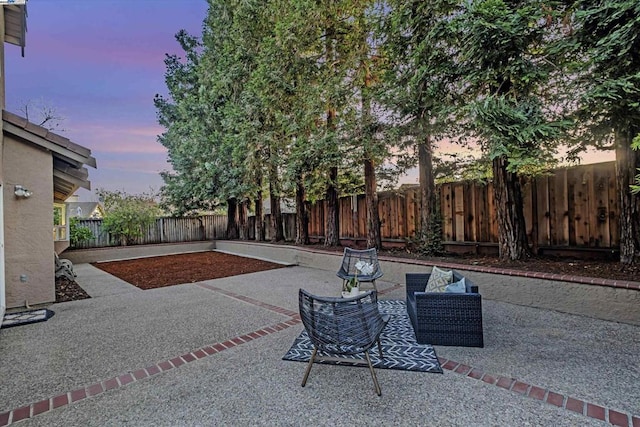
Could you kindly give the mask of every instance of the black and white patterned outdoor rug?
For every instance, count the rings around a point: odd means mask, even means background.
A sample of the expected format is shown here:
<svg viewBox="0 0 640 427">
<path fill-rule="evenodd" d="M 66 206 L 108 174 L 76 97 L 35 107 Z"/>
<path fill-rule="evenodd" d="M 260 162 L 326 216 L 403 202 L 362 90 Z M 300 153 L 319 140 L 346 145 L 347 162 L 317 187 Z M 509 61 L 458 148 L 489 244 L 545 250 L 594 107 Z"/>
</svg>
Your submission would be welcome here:
<svg viewBox="0 0 640 427">
<path fill-rule="evenodd" d="M 6 328 L 40 322 L 46 321 L 54 315 L 53 311 L 46 309 L 39 309 L 35 310 L 5 314 L 2 323 L 1 327 Z"/>
<path fill-rule="evenodd" d="M 381 341 L 384 359 L 380 359 L 377 346 L 373 347 L 369 352 L 373 366 L 378 368 L 438 373 L 443 373 L 433 346 L 416 343 L 414 331 L 407 314 L 404 301 L 396 300 L 378 301 L 379 310 L 383 315 L 387 314 L 391 316 L 389 321 L 381 335 Z M 294 342 L 292 346 L 282 359 L 284 360 L 308 362 L 314 349 L 305 329 Z M 351 356 L 344 356 L 345 359 L 351 359 L 366 362 L 363 354 Z M 318 363 L 349 365 L 349 362 L 341 362 L 323 361 Z"/>
</svg>

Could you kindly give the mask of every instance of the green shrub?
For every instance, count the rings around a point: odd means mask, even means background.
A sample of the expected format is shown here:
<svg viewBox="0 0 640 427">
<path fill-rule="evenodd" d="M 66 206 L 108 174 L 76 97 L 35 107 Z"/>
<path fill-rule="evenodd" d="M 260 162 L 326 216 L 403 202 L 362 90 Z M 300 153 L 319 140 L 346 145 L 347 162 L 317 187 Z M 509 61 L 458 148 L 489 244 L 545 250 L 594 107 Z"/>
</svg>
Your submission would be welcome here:
<svg viewBox="0 0 640 427">
<path fill-rule="evenodd" d="M 415 236 L 408 243 L 411 250 L 426 256 L 434 256 L 443 254 L 444 250 L 442 239 L 442 219 L 439 208 L 437 205 L 430 217 L 429 223 L 427 227 L 426 231 L 418 230 Z"/>
<path fill-rule="evenodd" d="M 105 209 L 105 215 L 103 221 L 103 229 L 114 237 L 120 240 L 121 245 L 126 245 L 138 238 L 142 237 L 144 232 L 147 227 L 154 223 L 161 212 L 152 196 L 146 194 L 138 195 L 131 195 L 121 191 L 108 191 L 100 188 L 97 192 L 103 202 Z"/>
<path fill-rule="evenodd" d="M 94 235 L 88 227 L 78 225 L 80 219 L 73 217 L 69 219 L 70 242 L 72 246 L 76 246 L 80 243 L 94 238 Z"/>
</svg>

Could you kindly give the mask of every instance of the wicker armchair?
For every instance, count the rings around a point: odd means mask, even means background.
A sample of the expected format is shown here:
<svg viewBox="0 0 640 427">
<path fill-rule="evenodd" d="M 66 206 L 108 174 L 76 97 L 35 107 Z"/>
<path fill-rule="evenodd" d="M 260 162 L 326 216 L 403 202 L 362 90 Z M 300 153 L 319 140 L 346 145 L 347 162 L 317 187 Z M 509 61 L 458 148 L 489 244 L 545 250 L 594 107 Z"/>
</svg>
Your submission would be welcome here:
<svg viewBox="0 0 640 427">
<path fill-rule="evenodd" d="M 363 250 L 358 250 L 345 247 L 340 270 L 335 274 L 343 280 L 343 288 L 346 281 L 356 277 L 356 269 L 355 264 L 359 261 L 367 262 L 373 266 L 373 272 L 369 275 L 358 274 L 357 277 L 358 282 L 368 282 L 372 283 L 373 289 L 377 291 L 375 281 L 383 276 L 382 270 L 378 261 L 377 250 L 374 248 Z"/>
<path fill-rule="evenodd" d="M 299 293 L 299 306 L 300 316 L 314 348 L 301 384 L 305 387 L 313 362 L 330 361 L 345 361 L 352 364 L 364 364 L 362 360 L 335 356 L 346 356 L 364 353 L 366 361 L 373 379 L 376 393 L 380 397 L 381 391 L 369 355 L 369 351 L 376 343 L 382 359 L 382 349 L 379 338 L 382 331 L 389 320 L 389 316 L 383 316 L 378 312 L 377 297 L 375 291 L 369 291 L 358 296 L 350 298 L 340 298 L 315 296 L 300 288 Z"/>
<path fill-rule="evenodd" d="M 418 343 L 426 344 L 452 346 L 483 347 L 482 303 L 478 288 L 466 277 L 466 293 L 445 293 L 423 292 L 431 274 L 406 273 L 406 299 L 407 311 L 412 323 Z M 454 282 L 464 277 L 454 270 Z"/>
</svg>

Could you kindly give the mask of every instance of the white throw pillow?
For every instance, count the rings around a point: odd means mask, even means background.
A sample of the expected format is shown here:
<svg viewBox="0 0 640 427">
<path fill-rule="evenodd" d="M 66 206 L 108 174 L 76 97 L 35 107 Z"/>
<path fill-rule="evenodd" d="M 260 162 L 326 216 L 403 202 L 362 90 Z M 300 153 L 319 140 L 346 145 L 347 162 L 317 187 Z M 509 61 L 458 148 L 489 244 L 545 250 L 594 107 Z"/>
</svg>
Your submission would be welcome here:
<svg viewBox="0 0 640 427">
<path fill-rule="evenodd" d="M 465 293 L 466 291 L 466 282 L 464 276 L 462 279 L 456 282 L 454 282 L 446 286 L 445 291 L 445 292 L 450 293 Z"/>
<path fill-rule="evenodd" d="M 451 283 L 453 279 L 453 271 L 448 271 L 442 270 L 435 266 L 433 268 L 425 289 L 425 292 L 444 292 L 447 285 Z"/>
</svg>

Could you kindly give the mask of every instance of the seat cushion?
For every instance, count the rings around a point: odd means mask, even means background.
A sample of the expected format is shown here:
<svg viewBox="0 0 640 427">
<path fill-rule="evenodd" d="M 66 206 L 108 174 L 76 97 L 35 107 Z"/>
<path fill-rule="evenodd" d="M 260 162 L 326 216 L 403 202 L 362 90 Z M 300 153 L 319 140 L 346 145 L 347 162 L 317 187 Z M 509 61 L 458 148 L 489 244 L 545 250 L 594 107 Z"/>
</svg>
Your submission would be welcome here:
<svg viewBox="0 0 640 427">
<path fill-rule="evenodd" d="M 429 277 L 425 290 L 425 292 L 444 292 L 447 285 L 451 283 L 453 279 L 453 270 L 446 271 L 434 266 Z"/>
</svg>

